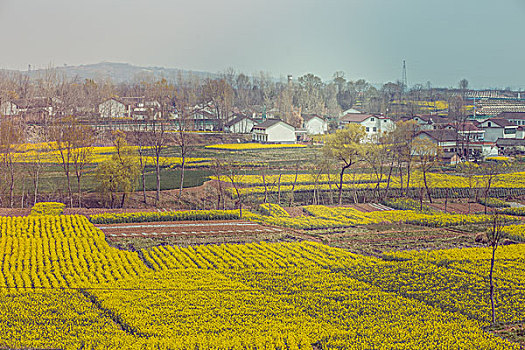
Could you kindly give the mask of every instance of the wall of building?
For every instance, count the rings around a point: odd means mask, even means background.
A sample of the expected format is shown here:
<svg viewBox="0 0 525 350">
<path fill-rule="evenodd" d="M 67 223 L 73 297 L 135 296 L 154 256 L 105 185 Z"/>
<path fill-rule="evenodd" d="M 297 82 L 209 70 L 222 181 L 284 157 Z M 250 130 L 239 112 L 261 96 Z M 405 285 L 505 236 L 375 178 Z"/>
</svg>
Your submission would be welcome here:
<svg viewBox="0 0 525 350">
<path fill-rule="evenodd" d="M 268 136 L 267 142 L 284 143 L 296 143 L 295 129 L 294 128 L 283 123 L 275 124 L 265 130 Z"/>
<path fill-rule="evenodd" d="M 328 130 L 328 124 L 324 121 L 318 118 L 313 118 L 304 124 L 308 134 L 313 135 L 323 134 L 327 132 Z"/>
</svg>

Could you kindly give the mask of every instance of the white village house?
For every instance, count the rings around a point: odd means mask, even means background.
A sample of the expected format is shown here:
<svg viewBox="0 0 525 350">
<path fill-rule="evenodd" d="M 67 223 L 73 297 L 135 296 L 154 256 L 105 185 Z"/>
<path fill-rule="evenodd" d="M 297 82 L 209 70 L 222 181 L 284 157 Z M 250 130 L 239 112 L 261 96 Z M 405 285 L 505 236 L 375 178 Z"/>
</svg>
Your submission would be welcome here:
<svg viewBox="0 0 525 350">
<path fill-rule="evenodd" d="M 315 114 L 311 115 L 302 115 L 303 121 L 303 127 L 306 131 L 307 134 L 311 135 L 315 135 L 324 134 L 328 132 L 328 124 L 326 120 L 318 115 Z"/>
<path fill-rule="evenodd" d="M 484 136 L 484 140 L 490 142 L 495 142 L 501 138 L 516 138 L 516 135 L 518 127 L 517 125 L 505 119 L 491 118 L 479 123 L 479 126 L 485 131 Z"/>
<path fill-rule="evenodd" d="M 387 133 L 393 131 L 395 128 L 395 124 L 390 118 L 383 116 L 379 115 L 365 114 L 347 114 L 339 119 L 340 124 L 340 128 L 344 128 L 348 124 L 354 123 L 362 125 L 365 129 L 366 135 L 367 140 L 370 141 L 383 133 Z"/>
<path fill-rule="evenodd" d="M 160 105 L 158 101 L 152 100 L 146 100 L 142 97 L 121 97 L 119 98 L 111 98 L 106 100 L 98 105 L 98 112 L 101 118 L 126 118 L 138 120 L 142 120 L 151 118 L 156 119 L 160 119 L 162 116 L 160 110 Z"/>
<path fill-rule="evenodd" d="M 254 126 L 252 130 L 252 140 L 257 142 L 266 143 L 296 143 L 296 130 L 292 125 L 288 124 L 281 120 L 277 119 L 268 119 L 262 123 Z"/>
<path fill-rule="evenodd" d="M 244 133 L 242 134 L 251 133 L 252 129 L 256 124 L 255 120 L 247 116 L 239 114 L 235 114 L 233 119 L 232 119 L 225 124 L 225 131 L 233 133 Z"/>
<path fill-rule="evenodd" d="M 111 98 L 106 100 L 98 105 L 98 110 L 100 117 L 105 118 L 131 118 L 132 109 L 131 104 L 127 104 L 118 100 L 117 98 Z"/>
</svg>

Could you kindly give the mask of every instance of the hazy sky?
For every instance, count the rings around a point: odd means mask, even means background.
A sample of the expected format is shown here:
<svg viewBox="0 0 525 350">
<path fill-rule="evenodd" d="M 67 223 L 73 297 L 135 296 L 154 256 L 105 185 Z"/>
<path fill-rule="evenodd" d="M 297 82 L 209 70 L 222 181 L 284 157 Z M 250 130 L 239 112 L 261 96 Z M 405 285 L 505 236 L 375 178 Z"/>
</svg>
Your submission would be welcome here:
<svg viewBox="0 0 525 350">
<path fill-rule="evenodd" d="M 455 87 L 460 79 L 467 78 L 472 87 L 502 87 L 525 88 L 525 0 L 285 0 L 0 0 L 0 68 L 27 69 L 29 63 L 34 67 L 88 64 L 103 61 L 125 62 L 143 66 L 158 66 L 215 72 L 222 71 L 229 67 L 248 74 L 265 71 L 277 77 L 291 74 L 295 77 L 310 72 L 329 80 L 335 71 L 345 71 L 347 79 L 364 78 L 376 84 L 401 79 L 402 61 L 406 60 L 409 85 L 431 81 L 434 86 Z"/>
</svg>

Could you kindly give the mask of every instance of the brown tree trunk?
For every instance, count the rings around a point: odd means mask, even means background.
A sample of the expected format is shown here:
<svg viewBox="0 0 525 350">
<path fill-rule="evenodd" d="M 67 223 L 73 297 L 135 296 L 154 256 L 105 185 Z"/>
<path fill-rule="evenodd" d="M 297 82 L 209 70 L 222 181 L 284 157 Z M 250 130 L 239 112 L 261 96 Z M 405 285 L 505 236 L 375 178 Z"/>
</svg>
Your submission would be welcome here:
<svg viewBox="0 0 525 350">
<path fill-rule="evenodd" d="M 298 177 L 298 164 L 296 164 L 295 172 L 295 176 L 294 181 L 292 185 L 291 194 L 290 203 L 290 207 L 292 207 L 294 203 L 294 192 Z"/>
<path fill-rule="evenodd" d="M 427 193 L 428 199 L 429 197 L 429 202 L 432 203 L 432 199 L 428 185 L 427 180 L 427 173 L 424 169 L 423 173 L 425 188 Z"/>
<path fill-rule="evenodd" d="M 161 184 L 160 177 L 160 161 L 159 156 L 157 153 L 156 160 L 156 191 L 155 204 L 156 206 L 159 204 L 160 198 L 160 188 Z"/>
<path fill-rule="evenodd" d="M 78 201 L 78 205 L 80 209 L 82 206 L 82 202 L 81 185 L 81 178 L 77 176 L 77 183 Z"/>
<path fill-rule="evenodd" d="M 351 166 L 351 163 L 349 163 L 341 168 L 339 184 L 339 195 L 338 202 L 341 207 L 342 204 L 342 192 L 343 188 L 344 176 L 345 170 Z"/>
<path fill-rule="evenodd" d="M 180 182 L 179 197 L 179 201 L 181 200 L 182 196 L 184 180 L 185 170 L 185 157 L 184 155 L 180 158 L 182 159 L 181 170 Z"/>
<path fill-rule="evenodd" d="M 493 246 L 492 249 L 491 265 L 489 278 L 490 284 L 490 296 L 491 302 L 492 320 L 492 324 L 495 324 L 495 310 L 494 293 L 493 274 L 495 259 L 495 253 L 497 246 Z"/>
<path fill-rule="evenodd" d="M 142 167 L 141 175 L 142 179 L 142 184 L 143 200 L 144 204 L 147 204 L 146 188 L 145 179 L 145 167 Z"/>
<path fill-rule="evenodd" d="M 281 205 L 281 179 L 282 175 L 280 172 L 278 179 L 278 205 Z"/>
</svg>

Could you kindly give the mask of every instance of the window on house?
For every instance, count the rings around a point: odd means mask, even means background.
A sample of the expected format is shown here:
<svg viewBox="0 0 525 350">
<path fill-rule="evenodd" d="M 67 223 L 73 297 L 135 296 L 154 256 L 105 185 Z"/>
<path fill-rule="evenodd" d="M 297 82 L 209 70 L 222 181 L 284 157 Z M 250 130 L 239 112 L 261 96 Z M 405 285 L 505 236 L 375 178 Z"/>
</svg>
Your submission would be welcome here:
<svg viewBox="0 0 525 350">
<path fill-rule="evenodd" d="M 376 132 L 377 130 L 377 128 L 375 127 L 373 127 L 373 132 Z"/>
<path fill-rule="evenodd" d="M 373 117 L 369 120 L 374 121 L 375 121 L 375 117 L 374 119 Z"/>
<path fill-rule="evenodd" d="M 490 122 L 488 122 L 487 126 L 490 127 L 492 126 L 492 123 Z"/>
<path fill-rule="evenodd" d="M 369 132 L 369 127 L 366 127 L 366 132 Z"/>
</svg>

